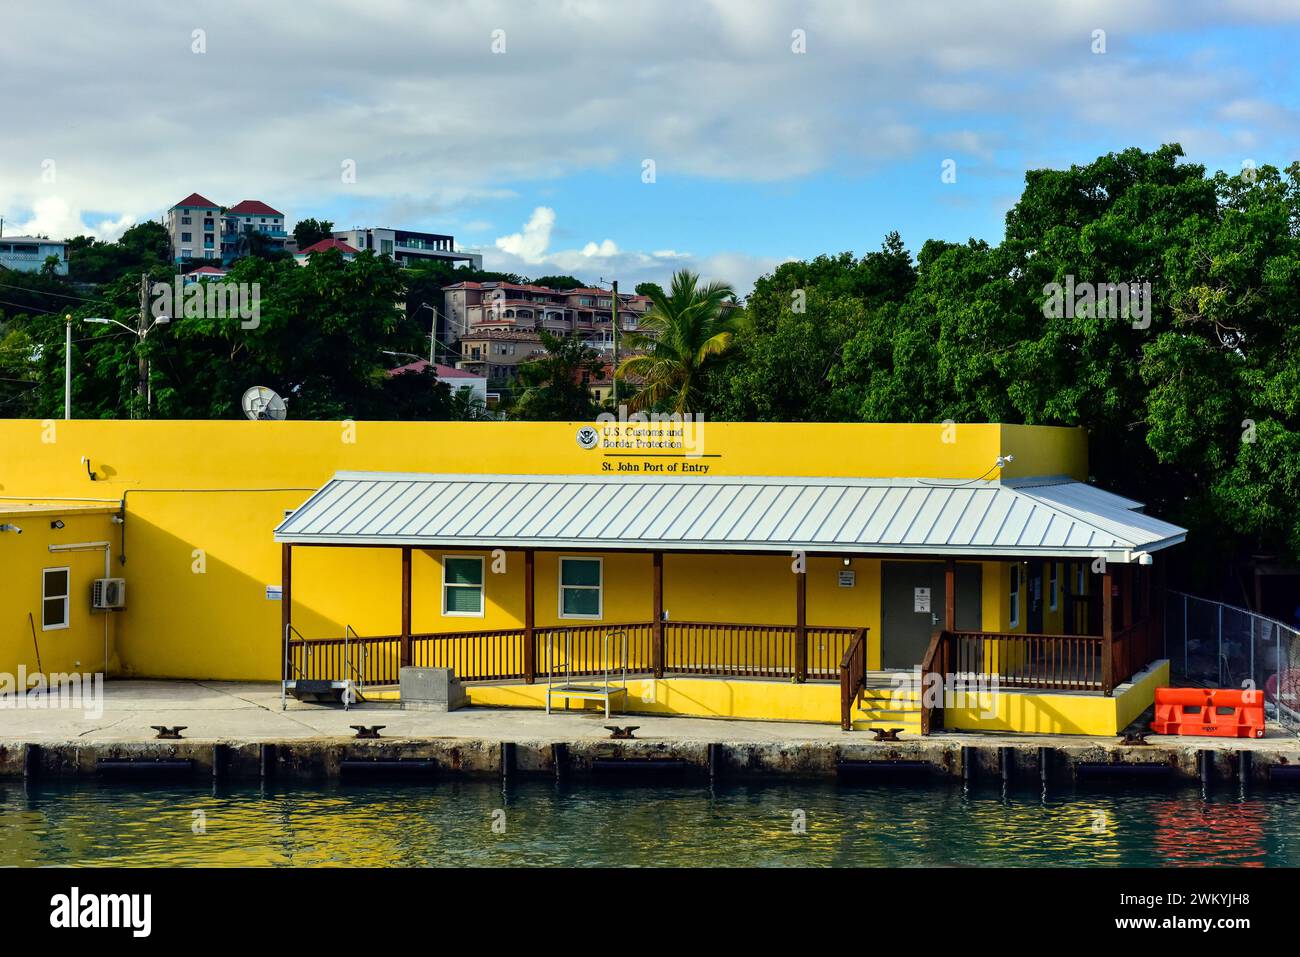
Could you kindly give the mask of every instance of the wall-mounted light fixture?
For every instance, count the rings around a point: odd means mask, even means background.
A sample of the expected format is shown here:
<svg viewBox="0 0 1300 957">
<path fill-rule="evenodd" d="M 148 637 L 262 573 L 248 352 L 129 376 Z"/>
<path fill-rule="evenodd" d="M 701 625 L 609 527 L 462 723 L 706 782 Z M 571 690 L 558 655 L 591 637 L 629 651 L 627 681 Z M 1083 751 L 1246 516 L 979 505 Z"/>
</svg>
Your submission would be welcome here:
<svg viewBox="0 0 1300 957">
<path fill-rule="evenodd" d="M 50 528 L 56 530 L 65 528 L 65 524 L 62 520 L 56 519 L 50 522 Z"/>
<path fill-rule="evenodd" d="M 81 462 L 85 467 L 88 475 L 91 481 L 97 481 L 97 474 L 92 470 L 89 457 L 83 455 L 81 458 Z"/>
<path fill-rule="evenodd" d="M 850 567 L 852 563 L 852 559 L 849 557 L 842 557 L 842 565 L 845 567 Z"/>
</svg>

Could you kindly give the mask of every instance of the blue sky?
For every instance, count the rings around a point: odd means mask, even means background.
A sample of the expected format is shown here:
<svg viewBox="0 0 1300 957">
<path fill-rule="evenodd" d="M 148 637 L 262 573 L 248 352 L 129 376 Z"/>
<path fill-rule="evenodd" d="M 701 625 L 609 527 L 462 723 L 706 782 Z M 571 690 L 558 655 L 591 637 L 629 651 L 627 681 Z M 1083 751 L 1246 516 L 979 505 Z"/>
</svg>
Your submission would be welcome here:
<svg viewBox="0 0 1300 957">
<path fill-rule="evenodd" d="M 579 0 L 317 3 L 310 18 L 288 4 L 200 0 L 189 5 L 140 3 L 121 10 L 75 1 L 10 10 L 0 48 L 12 88 L 0 108 L 0 211 L 6 230 L 113 236 L 195 190 L 223 204 L 258 197 L 297 218 L 453 232 L 461 246 L 483 252 L 487 265 L 533 276 L 568 271 L 584 279 L 662 280 L 682 265 L 734 283 L 743 294 L 755 277 L 785 259 L 875 248 L 895 228 L 914 251 L 926 238 L 997 240 L 1028 168 L 1086 162 L 1107 151 L 1181 141 L 1191 162 L 1237 171 L 1245 161 L 1284 165 L 1300 157 L 1295 51 L 1300 45 L 1299 0 L 969 0 L 963 3 Z M 956 183 L 940 181 L 945 159 L 956 163 Z M 356 163 L 356 182 L 343 182 L 343 163 Z M 643 162 L 655 162 L 654 183 L 642 182 Z"/>
</svg>

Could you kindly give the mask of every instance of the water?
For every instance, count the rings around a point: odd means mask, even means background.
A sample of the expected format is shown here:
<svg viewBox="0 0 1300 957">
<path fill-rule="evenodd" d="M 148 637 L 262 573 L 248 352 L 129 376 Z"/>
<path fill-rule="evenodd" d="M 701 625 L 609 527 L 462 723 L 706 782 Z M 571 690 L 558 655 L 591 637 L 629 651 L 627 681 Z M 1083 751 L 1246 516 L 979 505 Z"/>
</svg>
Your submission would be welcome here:
<svg viewBox="0 0 1300 957">
<path fill-rule="evenodd" d="M 414 786 L 225 787 L 212 789 L 113 785 L 0 785 L 0 865 L 239 866 L 531 866 L 591 864 L 717 866 L 879 866 L 1300 865 L 1300 794 L 1265 790 L 1245 798 L 1226 788 L 1204 800 L 1196 789 L 1038 792 L 1019 788 L 1004 796 L 995 785 L 964 792 L 959 786 L 905 787 L 789 783 L 641 788 L 521 781 L 505 797 L 494 782 L 453 781 Z"/>
</svg>

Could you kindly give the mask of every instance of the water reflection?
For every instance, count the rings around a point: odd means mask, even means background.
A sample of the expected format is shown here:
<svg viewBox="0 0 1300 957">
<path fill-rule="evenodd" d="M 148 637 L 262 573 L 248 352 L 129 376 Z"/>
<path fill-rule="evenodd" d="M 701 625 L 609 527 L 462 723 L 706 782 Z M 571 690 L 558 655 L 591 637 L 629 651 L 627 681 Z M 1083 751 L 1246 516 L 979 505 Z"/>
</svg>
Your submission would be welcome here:
<svg viewBox="0 0 1300 957">
<path fill-rule="evenodd" d="M 519 781 L 505 795 L 497 783 L 460 781 L 410 786 L 327 786 L 315 788 L 153 788 L 101 785 L 0 787 L 0 865 L 419 866 L 673 865 L 772 866 L 1296 865 L 1300 862 L 1300 795 L 1277 792 L 1201 797 L 1195 790 L 1044 793 L 1037 788 L 845 787 L 800 783 L 639 788 Z"/>
</svg>

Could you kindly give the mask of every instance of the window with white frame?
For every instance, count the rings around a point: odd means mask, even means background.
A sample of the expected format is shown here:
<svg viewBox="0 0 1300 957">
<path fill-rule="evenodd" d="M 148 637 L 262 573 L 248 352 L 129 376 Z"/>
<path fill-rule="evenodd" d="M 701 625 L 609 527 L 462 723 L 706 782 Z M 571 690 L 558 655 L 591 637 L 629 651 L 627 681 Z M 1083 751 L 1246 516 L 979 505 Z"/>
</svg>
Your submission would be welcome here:
<svg viewBox="0 0 1300 957">
<path fill-rule="evenodd" d="M 1086 563 L 1081 562 L 1076 565 L 1075 594 L 1081 596 L 1086 595 L 1086 577 L 1087 567 Z"/>
<path fill-rule="evenodd" d="M 1010 586 L 1009 591 L 1009 626 L 1014 627 L 1019 625 L 1020 617 L 1020 564 L 1012 563 L 1009 569 Z"/>
<path fill-rule="evenodd" d="M 1057 610 L 1059 603 L 1059 588 L 1060 584 L 1059 571 L 1059 565 L 1056 561 L 1049 563 L 1049 608 L 1054 611 Z"/>
<path fill-rule="evenodd" d="M 444 616 L 459 616 L 482 617 L 484 613 L 484 559 L 478 556 L 444 556 L 442 561 L 443 579 L 443 595 L 442 612 Z"/>
<path fill-rule="evenodd" d="M 560 558 L 560 578 L 559 615 L 563 618 L 600 618 L 602 614 L 602 558 Z"/>
<path fill-rule="evenodd" d="M 65 567 L 43 569 L 42 577 L 42 630 L 50 630 L 65 629 L 69 627 L 70 600 L 70 567 Z"/>
</svg>

